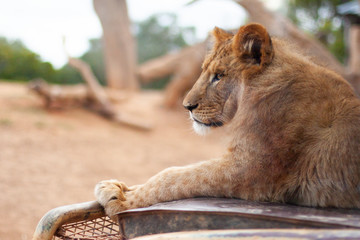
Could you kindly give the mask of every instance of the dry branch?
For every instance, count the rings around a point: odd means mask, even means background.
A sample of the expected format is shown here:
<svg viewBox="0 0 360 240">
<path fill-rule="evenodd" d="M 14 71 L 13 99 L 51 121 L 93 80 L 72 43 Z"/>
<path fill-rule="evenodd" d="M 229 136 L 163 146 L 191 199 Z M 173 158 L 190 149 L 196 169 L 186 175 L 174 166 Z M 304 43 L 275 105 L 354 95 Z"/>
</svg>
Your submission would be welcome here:
<svg viewBox="0 0 360 240">
<path fill-rule="evenodd" d="M 148 83 L 167 76 L 172 75 L 171 80 L 165 91 L 165 95 L 164 106 L 171 108 L 176 106 L 178 102 L 183 96 L 192 86 L 198 78 L 201 72 L 201 65 L 206 53 L 206 48 L 208 41 L 206 41 L 187 47 L 176 53 L 171 53 L 149 61 L 143 64 L 138 67 L 138 75 L 142 83 Z"/>
<path fill-rule="evenodd" d="M 86 82 L 89 89 L 89 91 L 93 99 L 100 105 L 101 113 L 105 116 L 109 118 L 113 118 L 115 111 L 104 90 L 98 82 L 91 69 L 90 66 L 81 60 L 73 58 L 69 58 L 68 61 L 69 65 L 78 70 L 83 78 Z"/>
<path fill-rule="evenodd" d="M 44 103 L 46 109 L 50 110 L 71 108 L 78 107 L 88 106 L 91 100 L 87 87 L 83 84 L 80 84 L 68 86 L 52 85 L 47 84 L 45 80 L 41 79 L 35 79 L 30 81 L 28 85 L 29 89 L 37 94 L 43 99 Z"/>
<path fill-rule="evenodd" d="M 104 89 L 98 82 L 91 69 L 90 66 L 81 60 L 69 57 L 69 65 L 78 70 L 86 83 L 86 85 L 69 86 L 49 85 L 44 80 L 37 80 L 33 81 L 29 84 L 29 88 L 34 91 L 44 99 L 46 108 L 51 109 L 60 109 L 77 106 L 85 106 L 95 110 L 108 119 L 131 127 L 143 130 L 151 130 L 151 126 L 142 120 L 140 120 L 122 113 L 121 114 L 117 112 Z"/>
<path fill-rule="evenodd" d="M 150 130 L 151 126 L 143 121 L 137 120 L 128 116 L 123 116 L 123 114 L 119 114 L 114 108 L 112 104 L 109 100 L 104 90 L 98 82 L 91 69 L 89 65 L 81 60 L 69 57 L 69 65 L 73 67 L 78 70 L 87 84 L 91 93 L 93 99 L 98 103 L 100 107 L 100 111 L 104 116 L 113 121 L 133 127 L 144 130 Z"/>
</svg>

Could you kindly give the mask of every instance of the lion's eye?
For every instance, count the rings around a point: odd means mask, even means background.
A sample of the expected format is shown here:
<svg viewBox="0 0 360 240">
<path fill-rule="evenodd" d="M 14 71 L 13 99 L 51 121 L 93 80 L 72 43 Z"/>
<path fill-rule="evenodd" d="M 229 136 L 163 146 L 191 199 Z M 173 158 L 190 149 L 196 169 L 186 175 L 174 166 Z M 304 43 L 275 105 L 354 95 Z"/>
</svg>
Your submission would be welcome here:
<svg viewBox="0 0 360 240">
<path fill-rule="evenodd" d="M 224 75 L 225 74 L 218 73 L 216 74 L 215 74 L 212 80 L 212 84 L 213 83 L 220 80 Z"/>
</svg>

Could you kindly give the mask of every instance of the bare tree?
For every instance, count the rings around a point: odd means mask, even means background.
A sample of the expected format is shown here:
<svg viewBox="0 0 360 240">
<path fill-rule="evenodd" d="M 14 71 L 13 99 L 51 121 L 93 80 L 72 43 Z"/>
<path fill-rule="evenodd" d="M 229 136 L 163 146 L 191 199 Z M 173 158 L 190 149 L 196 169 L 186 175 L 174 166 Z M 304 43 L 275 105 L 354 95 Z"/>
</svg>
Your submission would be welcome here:
<svg viewBox="0 0 360 240">
<path fill-rule="evenodd" d="M 136 68 L 135 65 L 135 44 L 129 30 L 129 22 L 125 0 L 94 0 L 94 5 L 97 13 L 102 23 L 104 31 L 105 55 L 105 63 L 108 82 L 110 87 L 123 88 L 138 88 L 138 83 L 136 80 L 135 71 L 140 81 L 144 83 L 150 82 L 165 76 L 172 75 L 172 79 L 165 92 L 165 96 L 164 105 L 168 107 L 174 107 L 188 89 L 193 85 L 200 73 L 200 66 L 206 52 L 206 45 L 210 43 L 207 40 L 199 44 L 185 48 L 177 53 L 173 54 L 169 54 L 150 60 Z M 271 35 L 287 39 L 293 42 L 311 56 L 315 57 L 320 63 L 337 72 L 346 78 L 354 87 L 359 94 L 360 92 L 360 28 L 355 26 L 349 30 L 349 40 L 350 56 L 347 68 L 342 65 L 319 41 L 300 30 L 288 19 L 284 16 L 268 10 L 264 6 L 259 0 L 233 0 L 246 10 L 249 15 L 250 21 L 258 22 L 264 25 L 268 30 Z"/>
<path fill-rule="evenodd" d="M 358 25 L 352 25 L 349 30 L 349 63 L 348 61 L 349 71 L 352 73 L 360 75 L 360 26 Z"/>
<path fill-rule="evenodd" d="M 130 23 L 127 10 L 126 0 L 93 0 L 95 10 L 101 22 L 103 30 L 103 40 L 105 48 L 104 52 L 105 68 L 107 84 L 110 88 L 129 89 L 139 89 L 139 84 L 136 77 L 136 45 L 133 37 L 130 31 Z"/>
</svg>

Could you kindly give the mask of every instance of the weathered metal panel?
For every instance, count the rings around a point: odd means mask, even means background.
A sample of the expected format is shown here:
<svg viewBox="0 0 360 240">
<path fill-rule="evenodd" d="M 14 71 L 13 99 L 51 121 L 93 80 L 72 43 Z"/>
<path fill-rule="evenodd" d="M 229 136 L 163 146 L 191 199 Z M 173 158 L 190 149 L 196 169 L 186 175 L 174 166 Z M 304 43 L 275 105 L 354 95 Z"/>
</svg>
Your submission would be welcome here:
<svg viewBox="0 0 360 240">
<path fill-rule="evenodd" d="M 323 240 L 333 240 L 337 239 L 346 240 L 350 240 L 360 239 L 360 230 L 301 230 L 285 229 L 269 229 L 255 230 L 249 229 L 251 230 L 216 230 L 208 231 L 210 230 L 191 232 L 179 232 L 175 233 L 159 234 L 147 236 L 136 238 L 136 240 L 163 240 L 167 239 L 190 240 L 224 240 L 222 239 L 231 240 L 237 240 L 244 239 L 248 240 L 253 239 L 260 240 L 264 239 L 265 240 L 283 240 L 287 239 L 296 240 L 312 239 Z"/>
<path fill-rule="evenodd" d="M 33 237 L 34 240 L 51 240 L 55 234 L 62 239 L 122 239 L 122 235 L 126 238 L 144 235 L 169 232 L 211 229 L 240 229 L 239 240 L 246 233 L 252 237 L 261 232 L 261 237 L 265 236 L 261 229 L 267 228 L 273 239 L 281 239 L 282 234 L 292 233 L 285 238 L 298 239 L 296 234 L 304 231 L 313 234 L 314 228 L 325 229 L 315 234 L 321 234 L 328 233 L 329 239 L 346 239 L 353 234 L 354 239 L 359 239 L 360 223 L 360 210 L 330 209 L 309 208 L 282 204 L 249 202 L 241 200 L 233 199 L 197 198 L 158 204 L 147 208 L 129 210 L 118 214 L 119 226 L 103 218 L 105 214 L 101 206 L 96 202 L 91 202 L 60 207 L 48 212 L 39 223 Z M 221 239 L 221 235 L 208 235 L 212 237 Z M 206 235 L 193 237 L 206 239 Z M 299 230 L 292 231 L 293 227 Z M 281 235 L 271 235 L 276 233 Z M 345 234 L 343 238 L 341 234 Z"/>
<path fill-rule="evenodd" d="M 158 204 L 147 208 L 130 210 L 120 213 L 118 216 L 120 228 L 123 234 L 127 238 L 132 238 L 143 235 L 204 229 L 248 229 L 271 228 L 360 228 L 360 210 L 330 209 L 311 208 L 272 203 L 260 203 L 234 199 L 196 198 Z"/>
<path fill-rule="evenodd" d="M 94 201 L 77 204 L 75 204 L 59 207 L 51 210 L 42 217 L 37 226 L 33 236 L 33 240 L 48 240 L 52 239 L 56 231 L 64 224 L 66 224 L 83 221 L 88 221 L 105 216 L 104 210 L 99 203 Z"/>
</svg>

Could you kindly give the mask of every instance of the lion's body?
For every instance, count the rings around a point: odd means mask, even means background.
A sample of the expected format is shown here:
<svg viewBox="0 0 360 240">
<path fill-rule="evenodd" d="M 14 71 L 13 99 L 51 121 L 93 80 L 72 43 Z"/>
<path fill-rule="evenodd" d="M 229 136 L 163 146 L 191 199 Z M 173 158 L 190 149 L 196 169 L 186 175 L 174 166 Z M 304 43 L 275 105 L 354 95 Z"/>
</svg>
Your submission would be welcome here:
<svg viewBox="0 0 360 240">
<path fill-rule="evenodd" d="M 195 128 L 199 131 L 228 124 L 233 138 L 228 151 L 221 159 L 211 160 L 188 166 L 167 169 L 151 178 L 147 183 L 129 189 L 123 184 L 116 181 L 104 181 L 97 185 L 96 192 L 99 201 L 110 215 L 124 209 L 147 206 L 159 202 L 201 196 L 232 197 L 261 201 L 287 202 L 307 206 L 353 208 L 360 208 L 360 102 L 350 85 L 338 75 L 314 63 L 294 50 L 291 46 L 281 40 L 271 39 L 262 25 L 252 24 L 241 28 L 235 36 L 220 29 L 213 30 L 216 40 L 214 48 L 204 61 L 202 74 L 184 101 L 184 105 L 191 113 Z"/>
<path fill-rule="evenodd" d="M 257 200 L 290 202 L 302 205 L 313 206 L 360 207 L 360 103 L 349 84 L 338 75 L 324 68 L 313 63 L 306 58 L 293 52 L 286 43 L 273 39 L 275 55 L 273 61 L 262 73 L 245 86 L 242 93 L 240 106 L 232 124 L 233 132 L 237 133 L 231 147 L 234 157 L 242 156 L 243 149 L 247 149 L 246 160 L 249 164 L 244 181 L 249 183 L 246 191 L 242 191 L 238 197 Z"/>
</svg>

